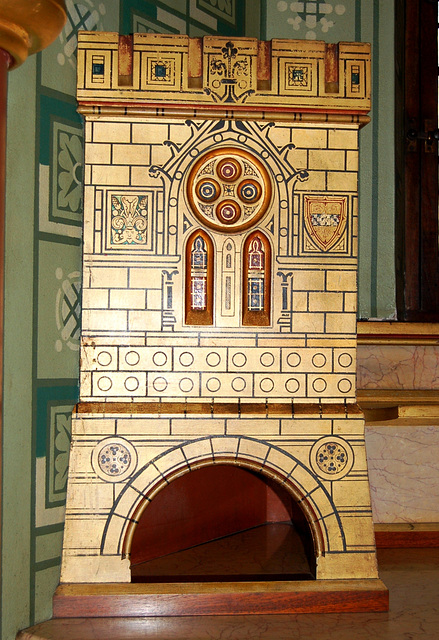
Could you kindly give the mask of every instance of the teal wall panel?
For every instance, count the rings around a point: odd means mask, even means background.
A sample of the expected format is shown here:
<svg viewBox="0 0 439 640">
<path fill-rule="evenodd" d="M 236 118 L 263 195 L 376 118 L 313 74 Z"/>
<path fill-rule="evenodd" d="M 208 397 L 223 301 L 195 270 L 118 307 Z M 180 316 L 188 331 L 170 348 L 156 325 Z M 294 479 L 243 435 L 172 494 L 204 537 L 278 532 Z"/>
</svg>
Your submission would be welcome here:
<svg viewBox="0 0 439 640">
<path fill-rule="evenodd" d="M 358 40 L 372 43 L 372 121 L 360 133 L 359 213 L 360 229 L 359 252 L 359 305 L 358 314 L 360 318 L 394 318 L 396 306 L 395 295 L 394 238 L 394 135 L 393 131 L 394 111 L 394 39 L 393 35 L 394 7 L 393 0 L 383 2 L 379 0 L 350 0 L 326 2 L 287 2 L 283 0 L 266 0 L 263 16 L 263 31 L 265 39 L 280 38 L 307 38 L 324 40 L 330 42 Z"/>
</svg>

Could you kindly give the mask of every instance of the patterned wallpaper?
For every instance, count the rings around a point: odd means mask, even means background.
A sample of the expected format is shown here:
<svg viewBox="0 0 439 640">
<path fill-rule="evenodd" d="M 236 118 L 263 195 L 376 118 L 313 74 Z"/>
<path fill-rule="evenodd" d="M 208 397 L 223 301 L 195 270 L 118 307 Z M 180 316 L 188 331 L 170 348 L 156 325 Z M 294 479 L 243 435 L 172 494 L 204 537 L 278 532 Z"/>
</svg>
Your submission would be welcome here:
<svg viewBox="0 0 439 640">
<path fill-rule="evenodd" d="M 376 0 L 356 0 L 300 2 L 260 0 L 66 0 L 69 20 L 56 42 L 9 75 L 9 92 L 6 239 L 6 265 L 4 453 L 2 612 L 2 638 L 12 640 L 18 629 L 51 616 L 51 598 L 59 577 L 70 432 L 70 412 L 78 397 L 78 356 L 81 246 L 82 124 L 75 107 L 76 38 L 78 30 L 180 33 L 196 36 L 215 34 L 238 36 L 323 39 L 328 41 L 351 40 L 372 40 L 374 55 L 374 99 L 373 122 L 361 132 L 362 174 L 360 189 L 360 315 L 390 317 L 394 309 L 392 245 L 393 237 L 392 162 L 388 154 L 392 151 L 391 126 L 392 89 L 387 66 L 391 64 L 393 2 L 381 3 Z"/>
</svg>

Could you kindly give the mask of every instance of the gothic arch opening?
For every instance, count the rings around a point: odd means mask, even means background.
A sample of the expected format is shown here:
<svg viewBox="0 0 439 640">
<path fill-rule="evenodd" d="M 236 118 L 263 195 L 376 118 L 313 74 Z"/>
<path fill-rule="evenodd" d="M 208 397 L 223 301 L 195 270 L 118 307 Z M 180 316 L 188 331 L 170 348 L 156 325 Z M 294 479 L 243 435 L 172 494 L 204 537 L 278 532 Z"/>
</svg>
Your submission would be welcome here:
<svg viewBox="0 0 439 640">
<path fill-rule="evenodd" d="M 157 493 L 143 511 L 132 535 L 130 551 L 132 582 L 172 582 L 234 580 L 311 580 L 316 577 L 316 556 L 311 529 L 302 510 L 291 493 L 277 481 L 252 469 L 228 463 L 217 463 L 202 466 L 173 480 Z"/>
</svg>

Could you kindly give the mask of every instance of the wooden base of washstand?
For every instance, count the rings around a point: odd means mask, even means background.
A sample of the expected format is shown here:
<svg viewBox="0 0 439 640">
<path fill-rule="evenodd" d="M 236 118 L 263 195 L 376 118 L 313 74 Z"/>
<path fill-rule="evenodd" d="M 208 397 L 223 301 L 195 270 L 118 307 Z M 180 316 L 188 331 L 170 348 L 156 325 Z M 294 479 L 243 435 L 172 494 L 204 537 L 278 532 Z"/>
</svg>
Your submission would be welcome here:
<svg viewBox="0 0 439 640">
<path fill-rule="evenodd" d="M 388 611 L 389 605 L 388 590 L 380 579 L 364 580 L 323 580 L 307 581 L 231 582 L 128 584 L 61 584 L 55 593 L 53 617 L 57 618 L 100 617 L 110 616 L 115 617 L 264 614 L 331 613 L 352 612 L 379 612 Z"/>
</svg>

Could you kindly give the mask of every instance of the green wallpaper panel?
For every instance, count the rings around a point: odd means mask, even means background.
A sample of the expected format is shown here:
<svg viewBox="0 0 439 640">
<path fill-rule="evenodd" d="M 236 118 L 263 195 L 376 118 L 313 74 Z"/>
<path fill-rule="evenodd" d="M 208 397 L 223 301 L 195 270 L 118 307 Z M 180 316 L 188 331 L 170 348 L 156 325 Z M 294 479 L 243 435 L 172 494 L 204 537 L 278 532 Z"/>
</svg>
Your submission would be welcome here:
<svg viewBox="0 0 439 640">
<path fill-rule="evenodd" d="M 79 29 L 181 33 L 197 36 L 208 34 L 241 35 L 264 38 L 317 38 L 332 42 L 340 40 L 371 40 L 373 47 L 373 121 L 361 134 L 360 220 L 360 316 L 389 318 L 394 314 L 393 211 L 393 1 L 361 0 L 294 2 L 267 0 L 70 0 L 68 21 L 59 38 L 47 50 L 29 59 L 22 67 L 10 74 L 9 91 L 6 233 L 5 387 L 3 451 L 4 459 L 1 638 L 13 640 L 18 629 L 50 616 L 52 593 L 58 584 L 70 429 L 70 412 L 78 394 L 78 322 L 80 306 L 82 126 L 75 109 L 76 35 Z"/>
</svg>

